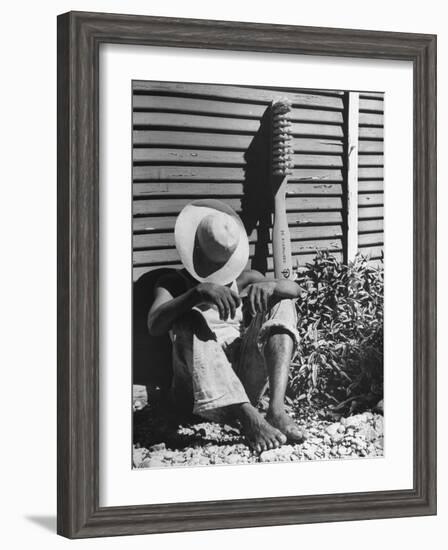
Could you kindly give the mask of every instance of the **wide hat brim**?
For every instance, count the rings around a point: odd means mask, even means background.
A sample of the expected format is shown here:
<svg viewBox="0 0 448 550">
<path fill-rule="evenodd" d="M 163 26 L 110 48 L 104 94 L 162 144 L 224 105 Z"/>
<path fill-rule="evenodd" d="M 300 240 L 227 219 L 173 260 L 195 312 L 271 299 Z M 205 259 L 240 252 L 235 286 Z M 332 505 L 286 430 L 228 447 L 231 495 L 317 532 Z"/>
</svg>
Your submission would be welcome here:
<svg viewBox="0 0 448 550">
<path fill-rule="evenodd" d="M 185 206 L 178 216 L 175 225 L 175 244 L 185 269 L 197 280 L 201 282 L 209 282 L 222 285 L 228 284 L 236 279 L 246 267 L 249 257 L 249 245 L 247 235 L 242 221 L 232 208 L 219 200 L 211 199 L 204 199 L 194 201 Z M 240 236 L 237 246 L 227 261 L 222 265 L 217 266 L 213 271 L 205 276 L 198 273 L 198 265 L 196 260 L 198 252 L 197 241 L 197 228 L 204 217 L 217 212 L 225 212 L 234 218 L 238 225 Z"/>
</svg>

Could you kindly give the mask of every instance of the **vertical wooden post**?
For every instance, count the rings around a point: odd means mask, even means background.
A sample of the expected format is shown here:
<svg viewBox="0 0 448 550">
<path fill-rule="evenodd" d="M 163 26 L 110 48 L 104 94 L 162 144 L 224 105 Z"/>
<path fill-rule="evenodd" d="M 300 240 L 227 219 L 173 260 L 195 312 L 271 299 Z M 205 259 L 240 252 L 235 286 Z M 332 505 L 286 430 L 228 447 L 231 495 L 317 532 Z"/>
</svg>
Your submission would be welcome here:
<svg viewBox="0 0 448 550">
<path fill-rule="evenodd" d="M 348 92 L 348 99 L 347 128 L 347 156 L 346 160 L 347 170 L 347 237 L 347 261 L 353 260 L 358 250 L 358 146 L 359 124 L 359 92 Z"/>
</svg>

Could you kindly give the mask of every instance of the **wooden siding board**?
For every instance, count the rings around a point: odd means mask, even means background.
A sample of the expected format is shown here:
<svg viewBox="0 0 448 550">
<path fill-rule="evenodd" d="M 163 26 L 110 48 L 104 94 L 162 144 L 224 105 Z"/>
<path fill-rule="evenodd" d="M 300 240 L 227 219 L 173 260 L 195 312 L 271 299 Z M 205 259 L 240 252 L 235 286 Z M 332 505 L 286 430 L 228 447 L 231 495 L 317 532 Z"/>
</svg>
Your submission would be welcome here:
<svg viewBox="0 0 448 550">
<path fill-rule="evenodd" d="M 133 256 L 133 261 L 134 265 L 139 265 L 151 263 L 178 262 L 179 258 L 178 251 L 174 248 L 169 248 L 165 249 L 145 250 L 135 250 Z M 308 254 L 320 249 L 335 251 L 342 251 L 341 240 L 337 239 L 324 239 L 320 241 L 310 240 L 312 241 L 292 241 L 291 246 L 292 255 Z M 255 246 L 252 242 L 249 247 L 250 251 L 250 257 L 253 257 L 255 250 Z M 268 258 L 272 257 L 272 244 L 268 242 Z"/>
<path fill-rule="evenodd" d="M 384 190 L 384 184 L 383 180 L 374 180 L 370 181 L 368 180 L 358 181 L 358 192 L 360 193 L 379 192 L 383 192 Z"/>
<path fill-rule="evenodd" d="M 342 139 L 336 139 L 313 137 L 308 138 L 294 137 L 292 141 L 292 146 L 295 153 L 333 153 L 342 154 L 343 150 L 343 143 Z"/>
<path fill-rule="evenodd" d="M 170 113 L 163 113 L 133 112 L 133 124 L 135 129 L 154 128 L 170 128 L 194 130 L 202 130 L 215 132 L 253 134 L 260 130 L 260 120 L 235 118 L 216 117 L 197 115 Z M 336 125 L 321 123 L 292 122 L 291 130 L 292 134 L 297 136 L 304 135 L 313 135 L 338 138 L 343 138 L 343 130 L 341 125 Z"/>
<path fill-rule="evenodd" d="M 180 263 L 176 264 L 153 265 L 140 266 L 136 267 L 134 265 L 132 273 L 133 277 L 133 282 L 136 282 L 140 277 L 149 272 L 158 269 L 162 268 L 175 269 L 181 269 L 182 265 Z"/>
<path fill-rule="evenodd" d="M 177 268 L 182 268 L 179 258 L 173 255 L 172 261 L 167 259 L 161 258 L 159 262 L 152 260 L 150 264 L 144 263 L 141 264 L 137 263 L 133 266 L 134 269 L 149 266 L 159 267 L 170 266 Z M 292 255 L 292 259 L 293 267 L 302 266 L 313 260 L 318 250 L 316 249 L 311 252 L 307 252 L 302 254 L 297 253 Z M 272 255 L 266 258 L 266 266 L 268 271 L 274 271 L 274 263 Z M 364 254 L 370 258 L 381 258 L 381 248 L 379 252 L 369 251 Z M 335 250 L 328 250 L 331 254 L 341 260 L 343 256 L 341 250 Z M 250 269 L 253 256 L 251 255 L 246 268 Z M 139 250 L 134 254 L 140 254 Z"/>
<path fill-rule="evenodd" d="M 358 224 L 359 235 L 360 234 L 368 232 L 382 232 L 384 226 L 382 217 L 377 219 L 365 220 L 360 220 Z"/>
<path fill-rule="evenodd" d="M 246 151 L 253 140 L 253 135 L 208 133 L 206 132 L 197 132 L 185 130 L 178 131 L 160 130 L 133 130 L 133 141 L 135 147 L 165 147 L 209 149 L 229 151 Z M 292 146 L 295 152 L 318 153 L 342 153 L 343 149 L 343 139 L 313 137 L 305 138 L 297 137 L 292 140 Z"/>
<path fill-rule="evenodd" d="M 373 99 L 383 100 L 384 98 L 384 92 L 369 92 L 363 91 L 361 92 L 360 93 L 360 97 L 363 99 L 368 99 L 375 98 Z"/>
<path fill-rule="evenodd" d="M 133 208 L 133 214 L 136 216 L 141 216 L 167 214 L 176 214 L 191 201 L 191 198 L 187 198 L 159 199 L 142 200 L 134 201 Z M 288 198 L 286 202 L 287 211 L 315 211 L 338 210 L 342 209 L 342 202 L 340 197 L 301 197 L 299 198 Z M 229 198 L 225 201 L 239 213 L 241 210 L 241 200 Z"/>
<path fill-rule="evenodd" d="M 359 124 L 362 126 L 372 126 L 383 127 L 384 121 L 384 117 L 383 113 L 359 112 Z"/>
<path fill-rule="evenodd" d="M 362 139 L 370 139 L 383 140 L 383 135 L 384 129 L 381 127 L 371 127 L 361 126 L 359 129 L 359 137 Z"/>
<path fill-rule="evenodd" d="M 365 207 L 359 206 L 358 209 L 358 219 L 362 220 L 367 219 L 379 218 L 383 218 L 384 214 L 384 211 L 382 206 L 363 206 Z"/>
<path fill-rule="evenodd" d="M 246 166 L 246 155 L 245 151 L 223 151 L 192 149 L 147 148 L 135 148 L 133 152 L 133 159 L 134 163 L 145 164 L 202 164 L 222 166 Z M 296 167 L 320 167 L 324 166 L 333 167 L 342 167 L 342 159 L 340 155 L 297 154 L 293 154 L 291 159 Z"/>
<path fill-rule="evenodd" d="M 237 182 L 246 180 L 246 173 L 244 168 L 199 166 L 143 165 L 137 165 L 133 167 L 133 176 L 134 182 L 143 181 L 155 182 L 162 181 L 202 181 L 206 182 L 225 181 Z M 342 170 L 338 169 L 325 168 L 321 169 L 313 168 L 302 168 L 300 169 L 293 169 L 289 181 L 293 182 L 306 181 L 324 181 L 339 182 L 343 180 Z M 365 177 L 373 178 L 382 176 L 382 168 L 377 168 L 371 169 L 367 167 L 364 171 Z"/>
<path fill-rule="evenodd" d="M 375 141 L 360 139 L 359 142 L 359 152 L 360 154 L 367 153 L 383 153 L 384 147 L 383 141 Z"/>
<path fill-rule="evenodd" d="M 291 240 L 305 240 L 316 239 L 317 242 L 320 239 L 329 238 L 342 237 L 342 225 L 331 225 L 329 226 L 307 226 L 303 227 L 297 226 L 290 227 Z M 134 249 L 141 249 L 169 248 L 175 246 L 174 237 L 174 231 L 169 232 L 140 234 L 134 234 L 133 239 L 133 245 Z M 255 229 L 249 237 L 249 241 L 253 243 L 257 242 L 258 234 Z M 269 229 L 270 240 L 272 240 L 272 230 Z"/>
<path fill-rule="evenodd" d="M 153 265 L 154 264 L 138 266 L 133 268 L 133 280 L 135 281 L 145 273 L 163 267 L 174 269 L 181 269 L 183 265 L 178 262 L 172 262 L 174 263 L 169 263 Z M 305 268 L 306 264 L 311 263 L 315 257 L 315 253 L 310 254 L 305 254 L 298 256 L 293 256 L 293 265 L 295 269 L 300 270 Z M 272 258 L 268 258 L 268 268 L 266 275 L 274 278 Z M 340 261 L 342 260 L 342 252 L 331 252 L 332 256 L 333 256 Z M 247 266 L 250 267 L 250 262 Z"/>
<path fill-rule="evenodd" d="M 367 206 L 380 206 L 384 204 L 384 197 L 383 193 L 368 193 L 364 194 L 358 193 L 358 207 Z"/>
<path fill-rule="evenodd" d="M 133 107 L 135 111 L 142 112 L 159 112 L 189 114 L 199 114 L 217 117 L 248 118 L 260 119 L 265 113 L 268 107 L 265 105 L 245 103 L 227 102 L 213 100 L 147 95 L 134 95 L 133 100 Z M 343 120 L 341 111 L 337 111 L 314 109 L 294 108 L 291 112 L 290 119 L 294 121 L 309 121 L 324 122 L 342 124 Z"/>
<path fill-rule="evenodd" d="M 137 182 L 133 186 L 133 195 L 135 199 L 153 197 L 165 197 L 170 198 L 184 196 L 192 197 L 192 198 L 201 196 L 226 197 L 230 196 L 237 197 L 244 197 L 245 182 L 238 183 L 230 182 L 211 183 L 205 182 L 162 182 L 141 183 Z M 338 196 L 342 195 L 342 184 L 336 183 L 292 183 L 288 185 L 287 192 L 287 196 L 304 195 L 327 195 Z"/>
<path fill-rule="evenodd" d="M 343 101 L 341 95 L 335 92 L 335 95 L 321 94 L 318 92 L 309 93 L 305 92 L 291 92 L 284 90 L 275 90 L 271 89 L 239 86 L 188 83 L 133 81 L 133 92 L 162 93 L 166 95 L 173 96 L 212 98 L 240 101 L 252 103 L 257 102 L 268 105 L 271 101 L 277 97 L 286 97 L 291 101 L 294 107 L 301 107 L 301 106 L 342 110 L 343 108 Z"/>
<path fill-rule="evenodd" d="M 193 147 L 214 149 L 231 150 L 240 150 L 245 151 L 249 146 L 253 139 L 253 135 L 221 134 L 189 131 L 149 130 L 134 130 L 133 133 L 134 146 L 141 146 L 177 147 L 178 148 L 184 147 L 189 148 Z"/>
<path fill-rule="evenodd" d="M 360 234 L 358 238 L 359 240 L 359 246 L 362 247 L 369 246 L 378 245 L 382 246 L 384 242 L 384 232 L 378 232 L 376 233 L 370 233 Z"/>
<path fill-rule="evenodd" d="M 328 224 L 326 225 L 338 224 L 342 223 L 342 213 L 339 211 L 330 211 L 326 212 L 291 212 L 287 214 L 288 222 L 289 226 L 314 226 Z M 173 215 L 165 216 L 137 217 L 133 219 L 133 229 L 135 233 L 142 233 L 159 232 L 173 230 L 175 223 L 177 214 Z"/>
<path fill-rule="evenodd" d="M 374 98 L 363 98 L 361 95 L 360 100 L 360 112 L 376 112 L 383 113 L 384 109 L 384 101 Z"/>
<path fill-rule="evenodd" d="M 363 166 L 358 168 L 358 177 L 361 181 L 361 179 L 366 179 L 370 180 L 375 179 L 383 179 L 384 175 L 384 170 L 382 166 L 374 167 L 365 167 Z"/>
<path fill-rule="evenodd" d="M 373 154 L 359 153 L 358 158 L 358 166 L 363 167 L 382 167 L 384 163 L 384 155 Z"/>
</svg>

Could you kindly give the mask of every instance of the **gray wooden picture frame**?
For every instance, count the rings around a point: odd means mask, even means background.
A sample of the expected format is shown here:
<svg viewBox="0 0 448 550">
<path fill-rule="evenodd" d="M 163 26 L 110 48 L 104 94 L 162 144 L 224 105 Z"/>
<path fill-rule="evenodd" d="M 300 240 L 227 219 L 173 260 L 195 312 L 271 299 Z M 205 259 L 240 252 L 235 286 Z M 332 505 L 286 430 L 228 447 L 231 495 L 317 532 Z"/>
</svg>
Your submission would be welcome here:
<svg viewBox="0 0 448 550">
<path fill-rule="evenodd" d="M 57 529 L 59 534 L 71 538 L 185 531 L 426 515 L 436 514 L 436 36 L 429 35 L 201 20 L 75 12 L 58 16 L 58 516 Z M 144 45 L 337 56 L 373 59 L 407 60 L 413 62 L 414 96 L 414 234 L 413 238 L 414 322 L 414 379 L 414 481 L 412 489 L 373 492 L 111 507 L 99 506 L 99 237 L 99 46 L 105 43 Z"/>
</svg>

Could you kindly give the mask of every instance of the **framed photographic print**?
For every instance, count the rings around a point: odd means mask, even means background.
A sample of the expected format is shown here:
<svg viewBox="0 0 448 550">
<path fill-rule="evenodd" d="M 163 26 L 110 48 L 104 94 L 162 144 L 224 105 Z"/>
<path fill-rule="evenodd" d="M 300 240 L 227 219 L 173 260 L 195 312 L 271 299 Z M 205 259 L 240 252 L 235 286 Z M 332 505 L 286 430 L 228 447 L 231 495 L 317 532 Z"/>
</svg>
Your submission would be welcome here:
<svg viewBox="0 0 448 550">
<path fill-rule="evenodd" d="M 71 538 L 436 514 L 435 270 L 436 252 L 436 37 L 427 35 L 72 12 L 58 17 L 58 533 Z"/>
</svg>

